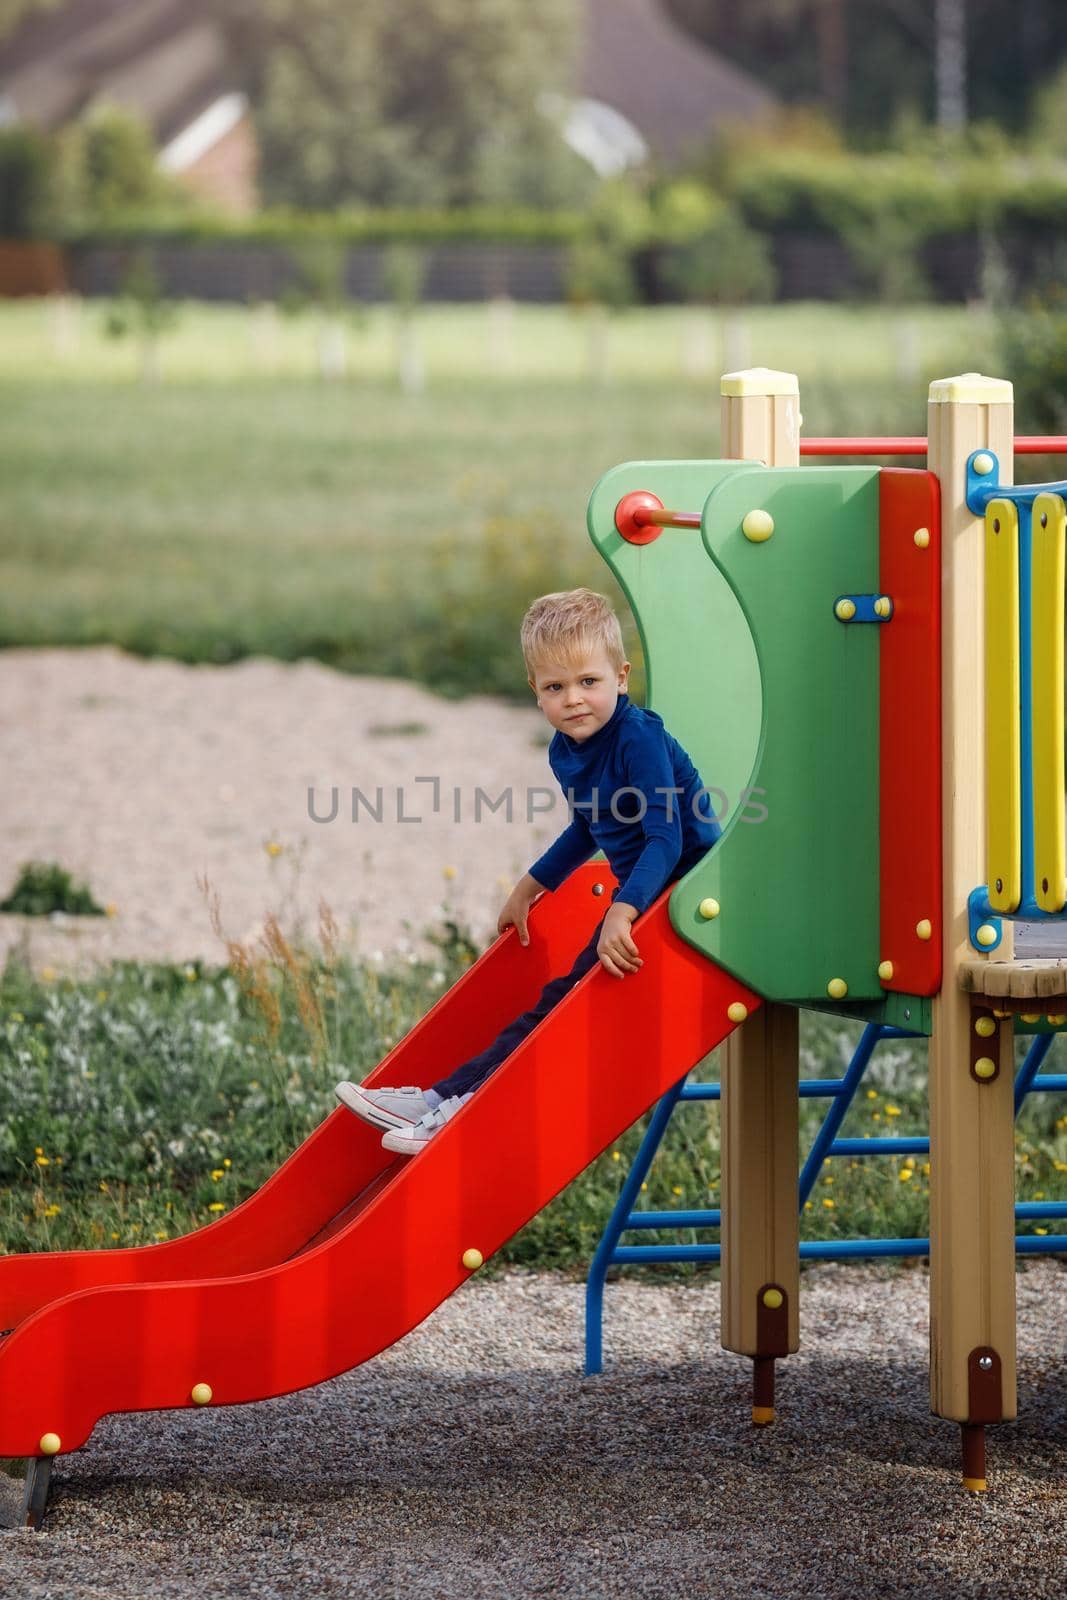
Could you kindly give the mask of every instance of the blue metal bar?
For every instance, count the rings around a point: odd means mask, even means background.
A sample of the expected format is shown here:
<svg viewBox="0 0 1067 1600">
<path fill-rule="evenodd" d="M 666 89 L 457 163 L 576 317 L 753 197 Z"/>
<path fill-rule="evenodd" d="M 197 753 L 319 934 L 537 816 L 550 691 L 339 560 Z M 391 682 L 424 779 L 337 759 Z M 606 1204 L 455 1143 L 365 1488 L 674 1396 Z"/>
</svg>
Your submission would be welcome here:
<svg viewBox="0 0 1067 1600">
<path fill-rule="evenodd" d="M 1023 1235 L 1016 1238 L 1015 1245 L 1017 1254 L 1031 1254 L 1060 1253 L 1067 1252 L 1067 1235 Z"/>
<path fill-rule="evenodd" d="M 1027 1054 L 1016 1075 L 1014 1091 L 1014 1109 L 1016 1117 L 1027 1094 L 1035 1085 L 1034 1081 L 1056 1036 L 1053 1032 L 1035 1036 L 1028 1050 Z"/>
<path fill-rule="evenodd" d="M 1015 1208 L 1015 1212 L 1017 1220 L 1044 1219 L 1051 1219 L 1063 1217 L 1067 1217 L 1067 1202 L 1042 1202 L 1017 1202 Z"/>
<path fill-rule="evenodd" d="M 635 1229 L 673 1228 L 704 1228 L 721 1226 L 721 1213 L 720 1209 L 696 1210 L 679 1210 L 657 1211 L 632 1211 L 626 1219 L 623 1232 Z"/>
<path fill-rule="evenodd" d="M 1031 1083 L 1028 1092 L 1052 1092 L 1067 1093 L 1067 1074 L 1040 1074 Z M 1053 1039 L 1056 1035 L 1038 1036 Z"/>
<path fill-rule="evenodd" d="M 916 1136 L 912 1137 L 876 1137 L 834 1140 L 828 1151 L 829 1156 L 865 1156 L 895 1154 L 929 1154 L 929 1137 Z"/>
<path fill-rule="evenodd" d="M 721 1085 L 717 1083 L 685 1083 L 679 1094 L 679 1099 L 686 1101 L 718 1101 L 721 1097 Z"/>
<path fill-rule="evenodd" d="M 585 1370 L 588 1375 L 602 1371 L 602 1329 L 603 1293 L 607 1270 L 615 1256 L 619 1239 L 685 1084 L 687 1073 L 657 1104 L 632 1166 L 626 1178 L 591 1263 L 586 1285 L 586 1349 Z"/>
<path fill-rule="evenodd" d="M 807 1240 L 800 1242 L 799 1255 L 801 1260 L 822 1259 L 848 1259 L 879 1257 L 924 1257 L 930 1254 L 930 1238 Z M 722 1249 L 717 1244 L 704 1245 L 670 1245 L 620 1247 L 614 1258 L 617 1264 L 720 1262 Z M 1056 1254 L 1067 1252 L 1067 1235 L 1047 1235 L 1028 1234 L 1016 1236 L 1016 1254 Z"/>
<path fill-rule="evenodd" d="M 868 1023 L 845 1074 L 840 1090 L 833 1100 L 824 1120 L 816 1135 L 800 1175 L 799 1190 L 800 1208 L 809 1196 L 821 1167 L 848 1111 L 875 1047 L 884 1033 L 880 1024 Z"/>
<path fill-rule="evenodd" d="M 802 1241 L 800 1245 L 800 1259 L 845 1259 L 859 1257 L 924 1256 L 929 1254 L 929 1239 L 907 1239 L 857 1239 Z"/>
<path fill-rule="evenodd" d="M 699 1262 L 718 1263 L 722 1257 L 720 1244 L 640 1245 L 618 1247 L 611 1258 L 615 1264 L 639 1264 L 643 1262 Z M 601 1368 L 589 1369 L 587 1351 L 587 1373 Z"/>
<path fill-rule="evenodd" d="M 841 1078 L 800 1080 L 798 1091 L 801 1098 L 832 1098 L 844 1090 L 846 1080 Z M 719 1101 L 721 1097 L 721 1085 L 717 1083 L 686 1084 L 679 1098 L 684 1101 Z M 914 1037 L 913 1035 L 900 1033 L 900 1037 Z"/>
</svg>

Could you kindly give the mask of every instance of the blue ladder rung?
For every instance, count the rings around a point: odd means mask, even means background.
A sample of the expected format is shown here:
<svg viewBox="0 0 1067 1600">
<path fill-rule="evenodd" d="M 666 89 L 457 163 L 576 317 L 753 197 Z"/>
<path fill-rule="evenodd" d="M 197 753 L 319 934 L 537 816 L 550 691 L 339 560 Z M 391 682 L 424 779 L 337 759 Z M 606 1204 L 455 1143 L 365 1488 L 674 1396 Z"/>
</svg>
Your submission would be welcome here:
<svg viewBox="0 0 1067 1600">
<path fill-rule="evenodd" d="M 929 1138 L 924 1136 L 902 1137 L 873 1136 L 868 1138 L 848 1138 L 835 1140 L 829 1147 L 827 1157 L 861 1156 L 895 1154 L 929 1154 Z"/>
<path fill-rule="evenodd" d="M 622 1232 L 632 1229 L 650 1229 L 664 1227 L 721 1227 L 721 1213 L 720 1209 L 696 1210 L 678 1210 L 631 1212 L 624 1224 Z"/>
</svg>

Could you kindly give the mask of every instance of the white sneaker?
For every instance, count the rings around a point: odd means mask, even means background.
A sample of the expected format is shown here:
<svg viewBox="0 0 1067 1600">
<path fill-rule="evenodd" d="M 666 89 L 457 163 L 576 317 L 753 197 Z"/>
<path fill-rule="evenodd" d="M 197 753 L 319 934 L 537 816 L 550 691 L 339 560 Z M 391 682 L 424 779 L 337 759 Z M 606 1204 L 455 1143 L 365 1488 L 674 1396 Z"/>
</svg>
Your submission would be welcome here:
<svg viewBox="0 0 1067 1600">
<path fill-rule="evenodd" d="M 346 1080 L 335 1087 L 335 1094 L 340 1102 L 363 1120 L 381 1129 L 406 1129 L 418 1122 L 431 1109 L 420 1087 L 385 1088 L 369 1090 Z"/>
<path fill-rule="evenodd" d="M 410 1127 L 396 1127 L 385 1133 L 381 1141 L 384 1149 L 405 1154 L 415 1154 L 422 1150 L 432 1137 L 437 1134 L 471 1097 L 471 1092 L 458 1096 L 454 1096 L 444 1100 L 436 1108 L 430 1109 Z"/>
</svg>

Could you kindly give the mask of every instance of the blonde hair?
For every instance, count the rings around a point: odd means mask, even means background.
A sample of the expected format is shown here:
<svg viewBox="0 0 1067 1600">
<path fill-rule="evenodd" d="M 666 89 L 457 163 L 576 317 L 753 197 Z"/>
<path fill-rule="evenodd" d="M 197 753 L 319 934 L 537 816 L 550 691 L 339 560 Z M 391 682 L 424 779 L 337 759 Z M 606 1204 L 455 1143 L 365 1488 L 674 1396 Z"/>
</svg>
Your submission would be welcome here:
<svg viewBox="0 0 1067 1600">
<path fill-rule="evenodd" d="M 520 636 L 524 659 L 531 679 L 538 663 L 574 664 L 578 657 L 593 649 L 603 648 L 614 670 L 618 672 L 626 658 L 620 624 L 607 597 L 586 587 L 572 590 L 544 595 L 532 602 L 523 619 Z"/>
</svg>

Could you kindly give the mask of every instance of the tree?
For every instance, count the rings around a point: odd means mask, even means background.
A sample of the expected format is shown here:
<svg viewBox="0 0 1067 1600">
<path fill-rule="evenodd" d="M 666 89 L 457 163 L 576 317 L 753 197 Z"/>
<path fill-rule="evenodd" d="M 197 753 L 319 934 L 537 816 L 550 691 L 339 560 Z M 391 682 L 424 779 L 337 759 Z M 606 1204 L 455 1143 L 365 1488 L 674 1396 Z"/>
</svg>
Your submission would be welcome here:
<svg viewBox="0 0 1067 1600">
<path fill-rule="evenodd" d="M 264 196 L 270 201 L 312 208 L 331 208 L 350 203 L 446 206 L 506 201 L 550 205 L 572 197 L 585 172 L 540 108 L 544 95 L 570 88 L 576 44 L 574 0 L 449 0 L 276 0 L 226 0 L 238 58 L 247 64 L 248 84 L 262 152 Z"/>
</svg>

